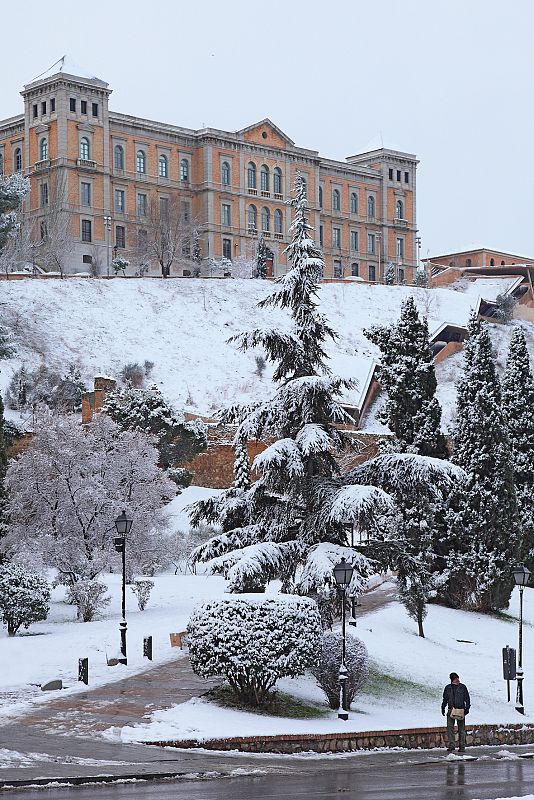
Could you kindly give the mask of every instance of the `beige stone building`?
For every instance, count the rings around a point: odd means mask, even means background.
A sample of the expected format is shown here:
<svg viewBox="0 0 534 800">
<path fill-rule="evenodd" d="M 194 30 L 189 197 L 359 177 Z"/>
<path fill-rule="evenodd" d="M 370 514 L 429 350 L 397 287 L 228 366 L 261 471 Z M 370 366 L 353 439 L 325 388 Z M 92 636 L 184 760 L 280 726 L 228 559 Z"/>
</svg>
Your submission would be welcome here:
<svg viewBox="0 0 534 800">
<path fill-rule="evenodd" d="M 114 256 L 120 253 L 130 260 L 129 273 L 134 274 L 146 261 L 147 243 L 154 234 L 154 217 L 178 209 L 183 229 L 188 231 L 169 270 L 172 277 L 195 274 L 194 249 L 204 275 L 212 274 L 215 262 L 254 259 L 259 235 L 263 235 L 269 249 L 269 273 L 276 276 L 286 271 L 286 248 L 292 208 L 287 204 L 298 170 L 306 179 L 311 221 L 325 254 L 325 279 L 357 278 L 380 282 L 391 263 L 399 281 L 411 282 L 416 264 L 416 156 L 382 147 L 338 161 L 320 156 L 317 151 L 298 146 L 268 118 L 235 133 L 209 128 L 194 130 L 109 110 L 109 84 L 62 59 L 49 70 L 28 83 L 23 90 L 23 114 L 0 121 L 0 168 L 6 175 L 19 170 L 31 178 L 31 193 L 25 209 L 36 243 L 50 235 L 51 208 L 61 206 L 68 218 L 73 247 L 68 272 L 95 271 L 105 275 Z M 152 254 L 149 270 L 155 275 L 162 269 Z M 191 245 L 190 234 L 194 227 L 197 247 Z"/>
</svg>

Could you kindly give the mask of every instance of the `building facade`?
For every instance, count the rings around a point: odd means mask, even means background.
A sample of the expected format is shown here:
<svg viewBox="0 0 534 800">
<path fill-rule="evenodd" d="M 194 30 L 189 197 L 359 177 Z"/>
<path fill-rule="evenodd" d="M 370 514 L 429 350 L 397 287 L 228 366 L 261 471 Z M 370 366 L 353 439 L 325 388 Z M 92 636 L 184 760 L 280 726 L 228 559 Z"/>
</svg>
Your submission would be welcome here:
<svg viewBox="0 0 534 800">
<path fill-rule="evenodd" d="M 214 262 L 253 260 L 259 236 L 263 235 L 269 250 L 269 275 L 283 274 L 287 267 L 285 254 L 291 217 L 290 196 L 298 170 L 306 180 L 311 223 L 325 254 L 325 279 L 357 278 L 380 282 L 392 263 L 398 282 L 412 282 L 416 259 L 416 157 L 411 154 L 382 148 L 337 161 L 298 146 L 268 118 L 235 133 L 209 128 L 193 130 L 109 110 L 110 87 L 105 82 L 62 60 L 23 88 L 24 113 L 0 122 L 0 168 L 4 174 L 21 171 L 31 179 L 31 192 L 24 211 L 31 225 L 38 262 L 40 241 L 51 235 L 52 210 L 63 209 L 73 244 L 68 272 L 92 271 L 105 274 L 114 255 L 122 254 L 130 261 L 129 273 L 135 273 L 145 262 L 146 242 L 153 232 L 155 216 L 179 214 L 184 229 L 194 230 L 195 243 L 188 237 L 177 253 L 169 274 L 178 276 L 194 274 L 194 254 L 202 274 L 209 275 Z M 153 256 L 149 268 L 155 275 L 160 268 Z"/>
<path fill-rule="evenodd" d="M 449 268 L 464 269 L 494 267 L 498 268 L 516 265 L 534 265 L 534 260 L 521 256 L 486 248 L 479 248 L 466 251 L 463 251 L 433 256 L 423 259 L 423 263 L 430 268 Z"/>
</svg>

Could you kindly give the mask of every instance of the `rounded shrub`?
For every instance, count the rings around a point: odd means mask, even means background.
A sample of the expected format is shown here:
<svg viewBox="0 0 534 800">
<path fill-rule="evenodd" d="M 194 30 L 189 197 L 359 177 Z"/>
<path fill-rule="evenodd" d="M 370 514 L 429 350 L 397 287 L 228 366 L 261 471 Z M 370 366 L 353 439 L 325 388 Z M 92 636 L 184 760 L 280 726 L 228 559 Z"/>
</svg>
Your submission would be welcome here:
<svg viewBox="0 0 534 800">
<path fill-rule="evenodd" d="M 342 656 L 342 636 L 341 632 L 325 631 L 322 636 L 318 660 L 311 670 L 319 686 L 324 692 L 327 697 L 330 708 L 337 709 L 340 705 L 340 690 L 339 673 Z M 347 701 L 350 705 L 367 680 L 369 672 L 367 648 L 361 640 L 349 634 L 346 638 L 346 667 L 348 672 L 347 691 Z"/>
</svg>

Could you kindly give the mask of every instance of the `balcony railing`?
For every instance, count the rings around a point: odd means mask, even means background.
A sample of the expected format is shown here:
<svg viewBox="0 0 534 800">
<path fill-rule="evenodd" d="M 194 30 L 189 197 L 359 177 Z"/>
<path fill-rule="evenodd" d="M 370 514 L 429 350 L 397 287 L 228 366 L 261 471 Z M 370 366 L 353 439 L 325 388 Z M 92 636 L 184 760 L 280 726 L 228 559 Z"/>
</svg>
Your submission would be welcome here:
<svg viewBox="0 0 534 800">
<path fill-rule="evenodd" d="M 258 193 L 257 189 L 250 187 L 248 187 L 248 194 L 251 195 L 257 196 L 258 194 Z"/>
<path fill-rule="evenodd" d="M 50 168 L 50 159 L 42 159 L 34 164 L 34 171 L 38 171 Z"/>
<path fill-rule="evenodd" d="M 261 193 L 261 197 L 270 198 L 270 191 L 266 190 L 262 190 Z"/>
<path fill-rule="evenodd" d="M 93 160 L 82 158 L 78 158 L 76 162 L 77 166 L 85 169 L 96 170 L 97 168 L 97 162 Z"/>
<path fill-rule="evenodd" d="M 275 191 L 274 195 L 274 199 L 276 200 L 283 201 L 283 194 L 281 193 L 276 193 Z"/>
<path fill-rule="evenodd" d="M 408 220 L 407 220 L 403 218 L 397 218 L 397 216 L 394 220 L 394 225 L 397 227 L 407 227 L 408 225 Z"/>
</svg>

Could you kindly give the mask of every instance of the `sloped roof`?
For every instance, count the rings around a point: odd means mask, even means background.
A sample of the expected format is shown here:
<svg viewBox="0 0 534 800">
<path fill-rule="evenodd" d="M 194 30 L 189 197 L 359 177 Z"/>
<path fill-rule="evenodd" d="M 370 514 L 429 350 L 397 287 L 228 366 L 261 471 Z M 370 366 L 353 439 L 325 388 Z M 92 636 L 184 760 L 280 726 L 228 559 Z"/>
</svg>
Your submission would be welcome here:
<svg viewBox="0 0 534 800">
<path fill-rule="evenodd" d="M 238 131 L 237 134 L 244 134 L 247 132 L 252 131 L 263 126 L 268 126 L 272 129 L 282 138 L 290 145 L 294 146 L 294 141 L 288 137 L 285 133 L 268 118 L 264 118 L 264 119 Z"/>
<path fill-rule="evenodd" d="M 95 81 L 107 87 L 107 83 L 76 63 L 65 54 L 49 68 L 45 71 L 31 80 L 27 86 L 40 82 L 59 74 L 66 74 L 86 80 Z"/>
</svg>

